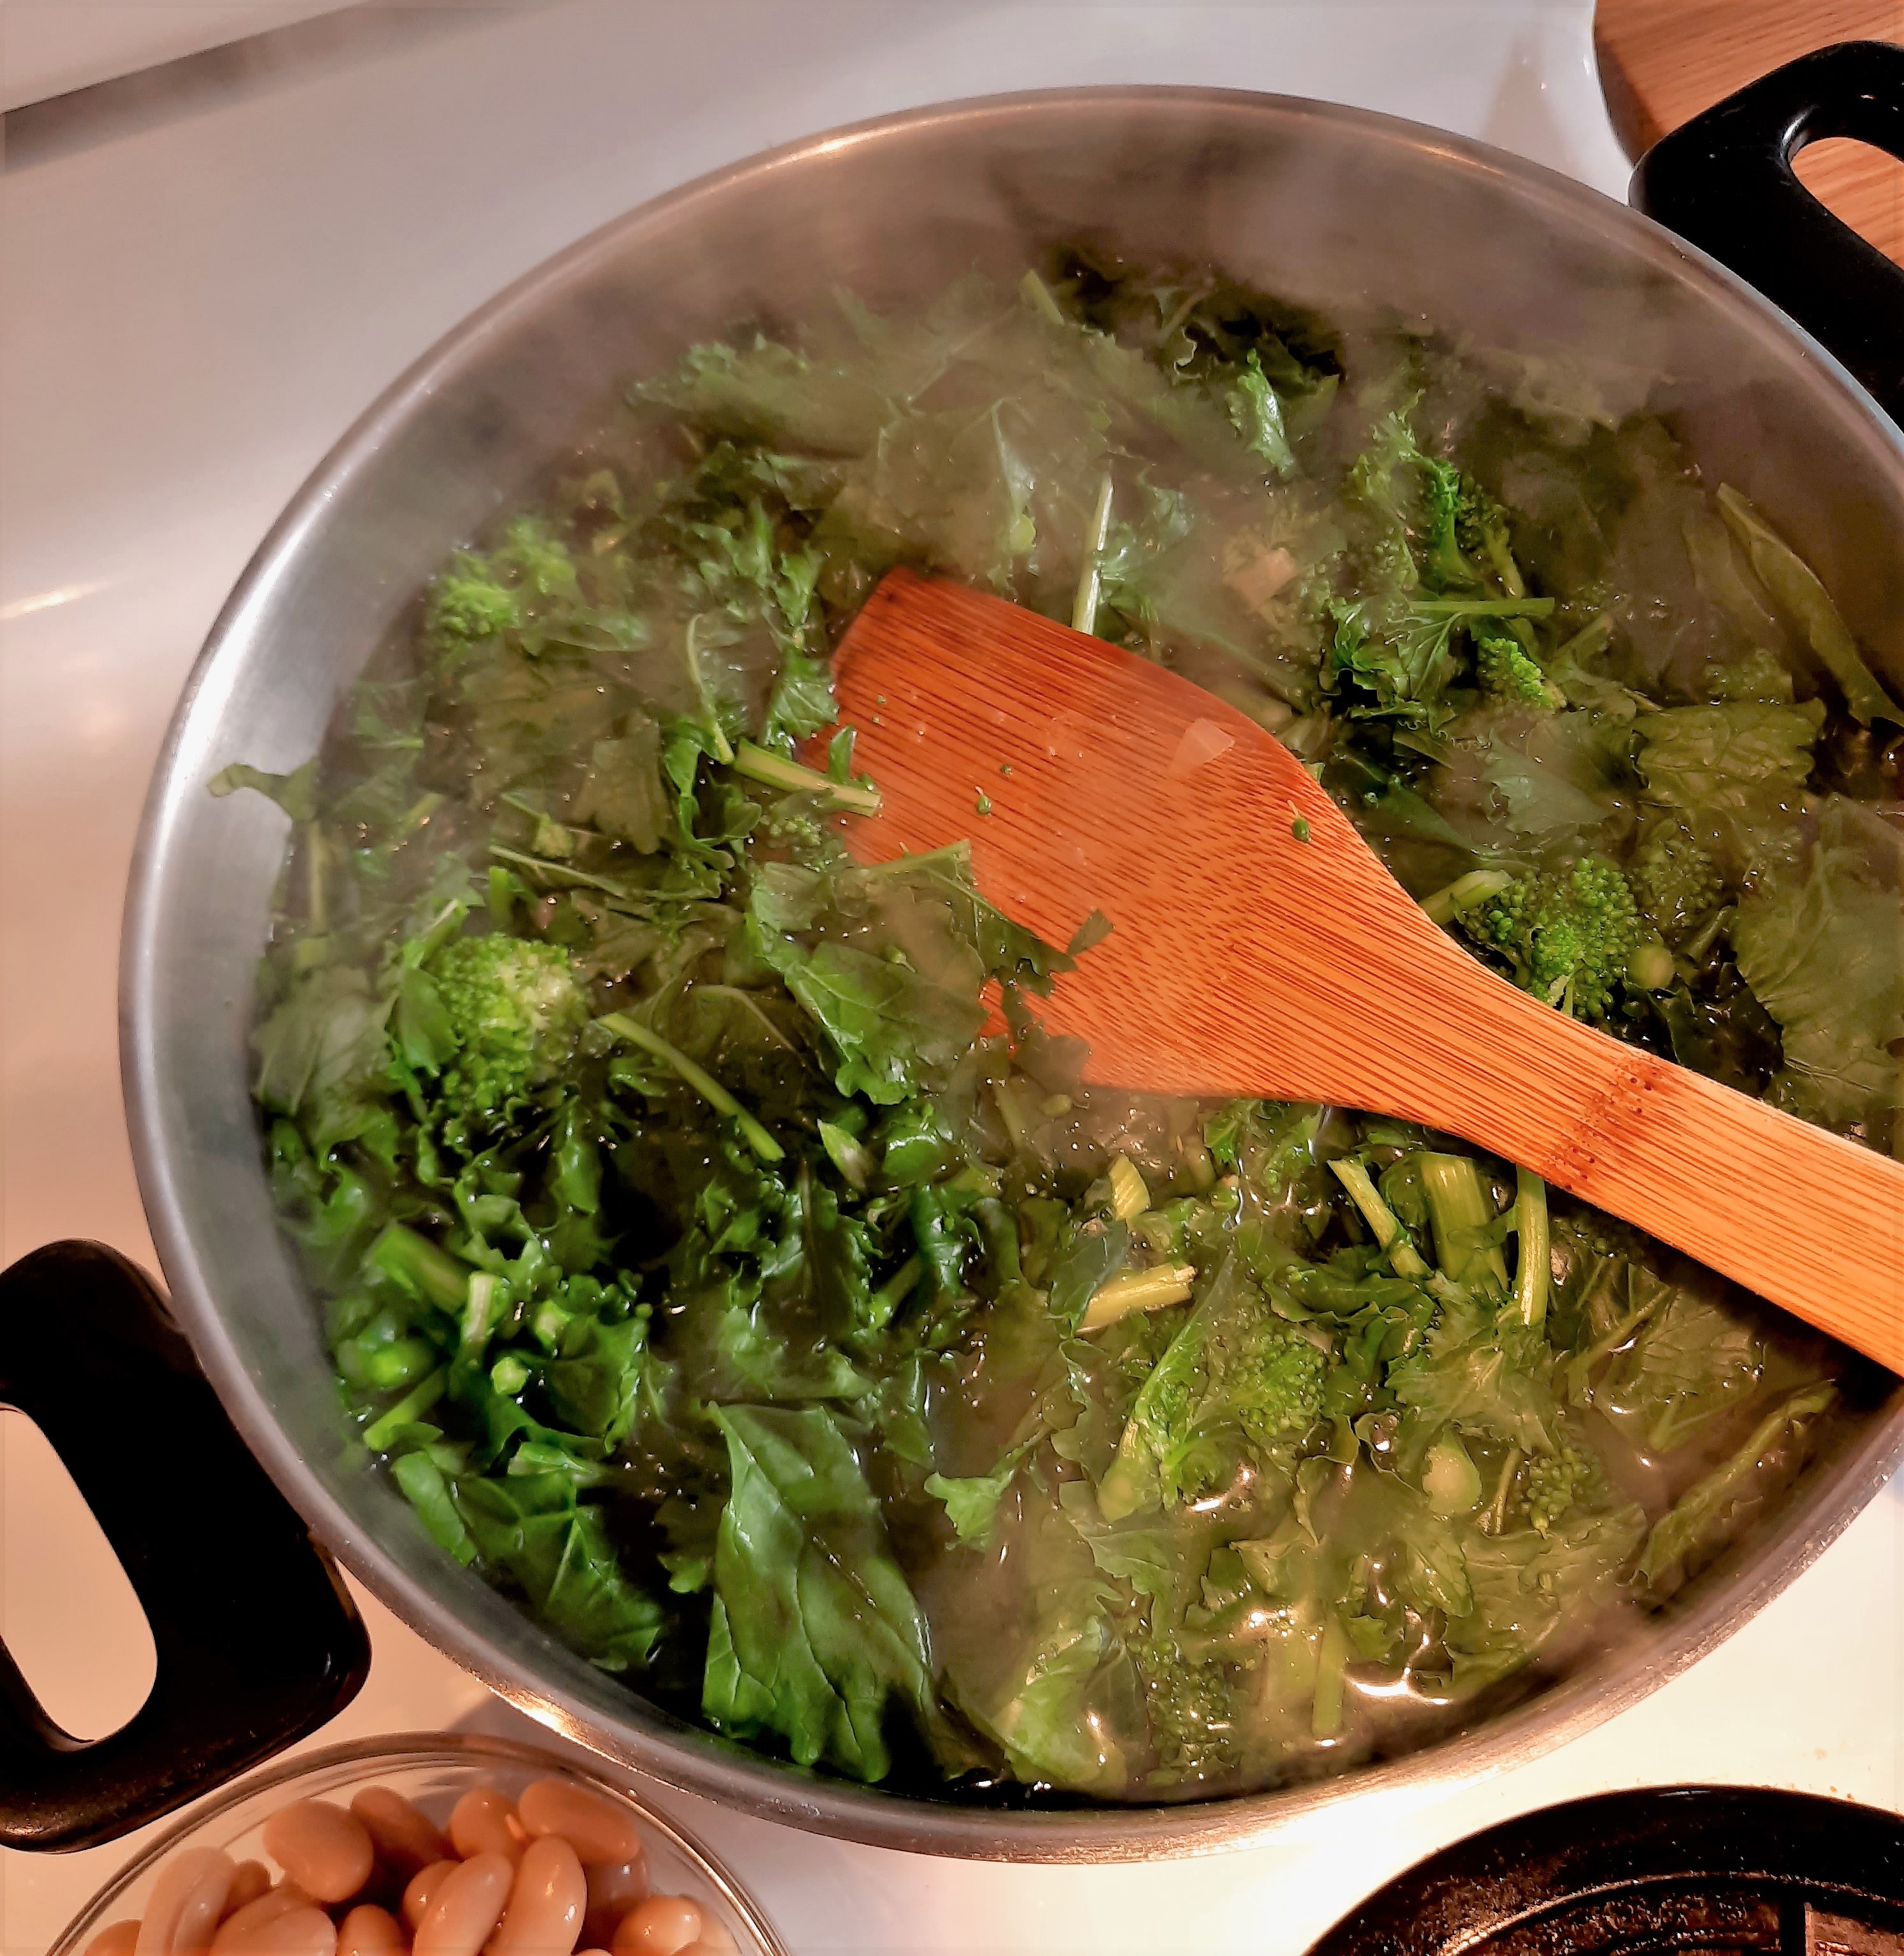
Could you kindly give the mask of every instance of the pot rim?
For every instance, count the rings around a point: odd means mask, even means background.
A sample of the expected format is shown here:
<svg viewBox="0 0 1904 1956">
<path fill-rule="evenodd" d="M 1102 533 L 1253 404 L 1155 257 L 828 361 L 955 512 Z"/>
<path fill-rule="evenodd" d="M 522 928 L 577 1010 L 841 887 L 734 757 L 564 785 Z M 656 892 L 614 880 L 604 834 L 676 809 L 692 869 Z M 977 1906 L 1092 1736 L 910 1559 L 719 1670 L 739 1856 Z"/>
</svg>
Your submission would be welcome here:
<svg viewBox="0 0 1904 1956">
<path fill-rule="evenodd" d="M 615 1762 L 740 1811 L 866 1844 L 953 1857 L 1049 1863 L 1114 1863 L 1239 1848 L 1350 1797 L 1429 1797 L 1484 1779 L 1549 1751 L 1631 1706 L 1716 1646 L 1805 1572 L 1904 1462 L 1904 1394 L 1895 1395 L 1817 1488 L 1759 1543 L 1754 1558 L 1653 1635 L 1617 1648 L 1517 1707 L 1398 1759 L 1271 1790 L 1192 1803 L 1011 1811 L 955 1804 L 819 1776 L 721 1739 L 633 1697 L 615 1724 L 501 1652 L 358 1530 L 293 1447 L 244 1362 L 204 1278 L 169 1157 L 152 986 L 162 872 L 176 809 L 201 784 L 179 778 L 185 730 L 220 713 L 247 648 L 250 622 L 297 561 L 305 538 L 380 445 L 463 363 L 530 317 L 544 298 L 704 205 L 847 150 L 906 140 L 945 125 L 1008 121 L 1066 108 L 1193 105 L 1211 115 L 1274 116 L 1293 128 L 1327 128 L 1433 156 L 1449 168 L 1502 181 L 1615 251 L 1694 286 L 1772 340 L 1798 343 L 1823 389 L 1838 392 L 1881 437 L 1904 475 L 1904 435 L 1834 357 L 1789 317 L 1722 266 L 1643 216 L 1569 178 L 1490 146 L 1404 118 L 1306 98 L 1186 85 L 1121 84 L 1021 91 L 964 99 L 867 119 L 778 146 L 701 175 L 611 220 L 526 272 L 437 340 L 377 397 L 318 464 L 267 534 L 213 625 L 169 725 L 142 818 L 126 901 L 119 975 L 122 1066 L 134 1168 L 175 1310 L 228 1415 L 281 1491 L 354 1576 L 408 1626 L 527 1715 Z"/>
</svg>

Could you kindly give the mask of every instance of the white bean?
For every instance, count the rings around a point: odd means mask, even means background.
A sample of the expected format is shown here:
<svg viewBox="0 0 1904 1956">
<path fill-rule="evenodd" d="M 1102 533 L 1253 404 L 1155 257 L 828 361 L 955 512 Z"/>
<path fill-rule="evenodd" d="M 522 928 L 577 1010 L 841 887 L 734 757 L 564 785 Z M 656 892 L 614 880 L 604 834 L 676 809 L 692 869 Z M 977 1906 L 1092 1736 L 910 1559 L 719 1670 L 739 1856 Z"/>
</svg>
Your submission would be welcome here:
<svg viewBox="0 0 1904 1956">
<path fill-rule="evenodd" d="M 452 1856 L 452 1844 L 439 1828 L 411 1802 L 388 1787 L 377 1786 L 363 1789 L 351 1800 L 350 1810 L 370 1835 L 379 1858 L 405 1881 L 422 1868 Z"/>
<path fill-rule="evenodd" d="M 440 1882 L 459 1865 L 454 1859 L 448 1858 L 423 1868 L 409 1880 L 404 1890 L 400 1904 L 403 1917 L 413 1934 L 425 1913 Z"/>
<path fill-rule="evenodd" d="M 408 1956 L 409 1944 L 401 1924 L 385 1910 L 372 1905 L 362 1904 L 348 1911 L 339 1926 L 336 1956 Z"/>
<path fill-rule="evenodd" d="M 553 1834 L 531 1841 L 518 1868 L 504 1919 L 488 1948 L 485 1956 L 570 1956 L 579 1934 L 587 1898 L 587 1882 L 576 1848 L 565 1836 Z"/>
<path fill-rule="evenodd" d="M 642 1838 L 632 1816 L 598 1794 L 561 1778 L 549 1778 L 535 1781 L 523 1790 L 518 1804 L 521 1819 L 532 1836 L 559 1835 L 568 1840 L 583 1862 L 613 1865 L 628 1863 L 642 1854 Z"/>
<path fill-rule="evenodd" d="M 270 1874 L 263 1863 L 253 1859 L 238 1863 L 223 1907 L 227 1917 L 271 1891 L 273 1885 Z"/>
<path fill-rule="evenodd" d="M 229 1913 L 220 1926 L 210 1946 L 213 1956 L 227 1956 L 227 1952 L 270 1945 L 259 1944 L 256 1939 L 266 1927 L 282 1918 L 309 1910 L 313 1899 L 295 1883 L 287 1880 Z"/>
<path fill-rule="evenodd" d="M 639 1854 L 620 1864 L 590 1863 L 586 1866 L 588 1896 L 583 1940 L 589 1945 L 605 1950 L 612 1942 L 615 1929 L 631 1910 L 651 1892 L 651 1882 L 644 1856 Z"/>
<path fill-rule="evenodd" d="M 164 1866 L 155 1883 L 135 1944 L 136 1956 L 182 1956 L 182 1952 L 202 1951 L 211 1941 L 236 1870 L 231 1857 L 214 1849 L 199 1848 L 183 1850 Z"/>
<path fill-rule="evenodd" d="M 637 1905 L 617 1929 L 612 1946 L 613 1956 L 677 1956 L 701 1937 L 704 1922 L 699 1907 L 685 1896 L 652 1895 Z"/>
<path fill-rule="evenodd" d="M 235 1917 L 223 1928 L 212 1947 L 219 1956 L 335 1956 L 338 1933 L 329 1916 L 314 1904 L 306 1902 L 255 1921 L 233 1935 L 227 1933 L 241 1918 Z"/>
<path fill-rule="evenodd" d="M 513 1863 L 520 1858 L 524 1837 L 513 1805 L 495 1787 L 484 1786 L 471 1789 L 458 1800 L 451 1813 L 448 1832 L 456 1852 L 466 1859 L 485 1853 L 500 1853 Z"/>
<path fill-rule="evenodd" d="M 503 1854 L 482 1852 L 466 1860 L 444 1878 L 415 1932 L 414 1956 L 476 1956 L 504 1912 L 515 1876 L 515 1865 Z"/>
<path fill-rule="evenodd" d="M 318 1902 L 335 1904 L 358 1894 L 368 1879 L 374 1862 L 374 1850 L 369 1831 L 355 1815 L 320 1800 L 306 1799 L 277 1810 L 264 1822 L 263 1845 L 292 1879 Z"/>
</svg>

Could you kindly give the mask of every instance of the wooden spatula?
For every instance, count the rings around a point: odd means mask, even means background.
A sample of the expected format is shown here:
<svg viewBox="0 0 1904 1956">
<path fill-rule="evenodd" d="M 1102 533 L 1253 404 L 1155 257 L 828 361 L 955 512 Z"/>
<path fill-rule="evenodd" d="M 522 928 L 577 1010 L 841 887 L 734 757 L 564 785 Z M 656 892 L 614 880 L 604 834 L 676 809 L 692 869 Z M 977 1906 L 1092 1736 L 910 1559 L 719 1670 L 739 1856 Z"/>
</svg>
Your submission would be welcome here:
<svg viewBox="0 0 1904 1956">
<path fill-rule="evenodd" d="M 1008 916 L 1061 945 L 1097 909 L 1113 928 L 1055 987 L 1045 1022 L 1089 1041 L 1091 1082 L 1179 1096 L 1255 1095 L 1337 1103 L 1416 1120 L 1489 1150 L 1651 1233 L 1896 1371 L 1904 1371 L 1904 1166 L 1593 1030 L 1515 989 L 1470 957 L 1421 912 L 1295 757 L 1252 721 L 1201 689 L 1120 648 L 965 587 L 894 571 L 875 592 L 845 638 L 835 667 L 842 718 L 859 729 L 856 760 L 879 784 L 882 812 L 847 820 L 848 847 L 870 862 L 970 838 L 978 886 Z"/>
</svg>

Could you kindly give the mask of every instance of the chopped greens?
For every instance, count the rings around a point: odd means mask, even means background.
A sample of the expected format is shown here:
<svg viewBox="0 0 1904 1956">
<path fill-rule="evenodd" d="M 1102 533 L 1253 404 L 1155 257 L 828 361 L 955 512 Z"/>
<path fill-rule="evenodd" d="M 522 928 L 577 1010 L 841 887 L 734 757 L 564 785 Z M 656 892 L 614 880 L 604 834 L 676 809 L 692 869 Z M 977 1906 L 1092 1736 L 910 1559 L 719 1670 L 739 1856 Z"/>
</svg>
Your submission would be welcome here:
<svg viewBox="0 0 1904 1956">
<path fill-rule="evenodd" d="M 965 844 L 867 869 L 846 853 L 839 819 L 879 806 L 835 719 L 829 656 L 874 581 L 895 563 L 965 578 L 1173 666 L 1278 732 L 1457 941 L 1551 1004 L 1882 1148 L 1903 1143 L 1904 962 L 1891 704 L 1822 584 L 1743 497 L 1708 492 L 1658 422 L 1608 403 L 1591 376 L 1314 319 L 1205 271 L 1152 276 L 1074 255 L 1004 291 L 970 276 L 914 317 L 876 317 L 848 295 L 800 336 L 703 345 L 633 391 L 627 421 L 482 545 L 456 554 L 346 704 L 320 761 L 283 775 L 235 765 L 211 786 L 270 795 L 292 825 L 280 916 L 260 976 L 254 1084 L 276 1204 L 320 1295 L 343 1403 L 433 1540 L 634 1691 L 804 1767 L 986 1800 L 1187 1799 L 1265 1787 L 1430 1741 L 1573 1661 L 1618 1612 L 1659 1607 L 1782 1494 L 1839 1404 L 1843 1365 L 1691 1267 L 1505 1164 L 1399 1121 L 1312 1107 L 1135 1099 L 1084 1084 L 1082 1051 L 1040 1028 L 1037 1005 L 1102 932 L 1044 945 L 977 888 Z"/>
</svg>

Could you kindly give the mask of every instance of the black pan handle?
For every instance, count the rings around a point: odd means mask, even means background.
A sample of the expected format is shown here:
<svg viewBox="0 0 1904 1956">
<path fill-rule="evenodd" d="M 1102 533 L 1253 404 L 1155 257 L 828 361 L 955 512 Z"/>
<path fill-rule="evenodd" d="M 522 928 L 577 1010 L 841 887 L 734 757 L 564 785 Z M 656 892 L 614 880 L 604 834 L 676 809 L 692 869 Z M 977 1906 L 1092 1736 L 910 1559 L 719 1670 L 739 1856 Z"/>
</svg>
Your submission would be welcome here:
<svg viewBox="0 0 1904 1956">
<path fill-rule="evenodd" d="M 1830 212 L 1796 178 L 1792 159 L 1808 143 L 1829 137 L 1857 139 L 1904 160 L 1904 46 L 1863 40 L 1826 47 L 1773 71 L 1665 137 L 1642 157 L 1631 183 L 1631 204 L 1726 265 L 1808 330 L 1860 380 L 1893 418 L 1904 423 L 1904 271 Z"/>
<path fill-rule="evenodd" d="M 68 1469 L 121 1562 L 147 1617 L 156 1650 L 156 1679 L 146 1704 L 120 1731 L 90 1743 L 74 1740 L 50 1721 L 4 1648 L 0 1648 L 0 1845 L 22 1849 L 79 1849 L 112 1840 L 210 1790 L 320 1726 L 355 1697 L 369 1668 L 368 1636 L 333 1566 L 238 1438 L 152 1284 L 136 1267 L 102 1245 L 70 1241 L 39 1249 L 0 1273 L 0 1401 L 33 1418 Z"/>
</svg>

